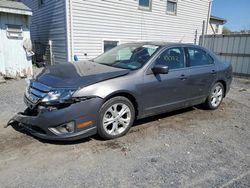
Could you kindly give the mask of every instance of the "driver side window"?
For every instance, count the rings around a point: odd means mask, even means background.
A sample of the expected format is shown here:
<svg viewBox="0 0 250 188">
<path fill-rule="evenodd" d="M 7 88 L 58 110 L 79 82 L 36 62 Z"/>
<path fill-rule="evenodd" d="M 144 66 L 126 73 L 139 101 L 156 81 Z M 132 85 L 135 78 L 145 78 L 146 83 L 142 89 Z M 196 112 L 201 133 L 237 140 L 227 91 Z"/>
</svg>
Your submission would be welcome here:
<svg viewBox="0 0 250 188">
<path fill-rule="evenodd" d="M 159 56 L 156 60 L 156 65 L 164 65 L 168 66 L 169 70 L 173 69 L 184 68 L 184 56 L 183 49 L 179 47 L 174 47 L 176 48 L 171 48 L 166 50 L 161 54 Z"/>
</svg>

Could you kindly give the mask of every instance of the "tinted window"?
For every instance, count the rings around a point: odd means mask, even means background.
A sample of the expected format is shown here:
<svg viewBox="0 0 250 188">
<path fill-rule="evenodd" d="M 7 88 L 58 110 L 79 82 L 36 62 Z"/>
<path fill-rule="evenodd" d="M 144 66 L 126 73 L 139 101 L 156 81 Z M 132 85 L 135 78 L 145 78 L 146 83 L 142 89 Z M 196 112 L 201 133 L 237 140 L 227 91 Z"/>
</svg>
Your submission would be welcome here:
<svg viewBox="0 0 250 188">
<path fill-rule="evenodd" d="M 211 56 L 209 55 L 204 51 L 200 49 L 192 48 L 187 48 L 187 51 L 189 56 L 190 62 L 190 66 L 199 66 L 213 64 L 213 60 Z"/>
<path fill-rule="evenodd" d="M 163 52 L 156 60 L 156 64 L 168 65 L 169 69 L 174 69 L 183 68 L 184 66 L 184 56 L 182 48 L 172 48 Z"/>
</svg>

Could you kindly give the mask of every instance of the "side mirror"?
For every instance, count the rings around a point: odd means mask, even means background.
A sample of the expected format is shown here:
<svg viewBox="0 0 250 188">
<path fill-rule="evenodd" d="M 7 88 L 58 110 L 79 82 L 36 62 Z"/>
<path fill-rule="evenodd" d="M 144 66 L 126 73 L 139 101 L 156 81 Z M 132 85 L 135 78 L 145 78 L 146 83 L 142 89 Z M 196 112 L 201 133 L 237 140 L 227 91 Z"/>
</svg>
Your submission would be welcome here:
<svg viewBox="0 0 250 188">
<path fill-rule="evenodd" d="M 152 68 L 152 72 L 155 74 L 168 74 L 169 70 L 168 66 L 162 65 L 156 65 Z"/>
</svg>

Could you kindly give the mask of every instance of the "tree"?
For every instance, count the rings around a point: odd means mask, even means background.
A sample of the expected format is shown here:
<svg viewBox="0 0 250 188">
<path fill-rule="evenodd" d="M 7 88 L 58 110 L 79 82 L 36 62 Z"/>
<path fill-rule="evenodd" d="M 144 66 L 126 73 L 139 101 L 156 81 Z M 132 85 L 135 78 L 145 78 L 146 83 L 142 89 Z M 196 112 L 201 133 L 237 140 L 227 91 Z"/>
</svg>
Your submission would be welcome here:
<svg viewBox="0 0 250 188">
<path fill-rule="evenodd" d="M 224 26 L 223 29 L 222 34 L 229 34 L 233 32 L 228 28 Z"/>
</svg>

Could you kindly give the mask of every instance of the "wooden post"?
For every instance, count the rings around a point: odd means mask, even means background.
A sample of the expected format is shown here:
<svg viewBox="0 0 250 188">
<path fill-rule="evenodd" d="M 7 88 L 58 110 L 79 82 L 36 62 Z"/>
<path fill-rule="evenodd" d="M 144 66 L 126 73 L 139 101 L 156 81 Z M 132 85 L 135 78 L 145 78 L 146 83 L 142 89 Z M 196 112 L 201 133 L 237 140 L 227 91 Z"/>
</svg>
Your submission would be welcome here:
<svg viewBox="0 0 250 188">
<path fill-rule="evenodd" d="M 198 30 L 196 28 L 195 33 L 194 44 L 196 45 L 197 44 L 197 40 Z"/>
<path fill-rule="evenodd" d="M 204 44 L 205 34 L 205 20 L 203 20 L 202 29 L 202 37 L 201 46 L 205 45 Z"/>
</svg>

